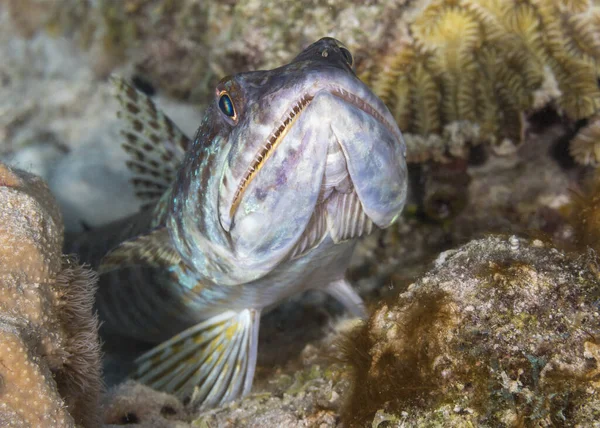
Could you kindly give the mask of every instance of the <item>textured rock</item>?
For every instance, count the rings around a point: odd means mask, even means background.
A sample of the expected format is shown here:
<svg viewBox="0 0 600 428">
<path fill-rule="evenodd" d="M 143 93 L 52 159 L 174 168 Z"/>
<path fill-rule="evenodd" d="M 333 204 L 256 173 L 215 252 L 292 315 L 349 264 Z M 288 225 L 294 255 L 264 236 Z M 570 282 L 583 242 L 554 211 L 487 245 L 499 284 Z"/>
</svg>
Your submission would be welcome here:
<svg viewBox="0 0 600 428">
<path fill-rule="evenodd" d="M 86 427 L 98 426 L 98 399 L 101 388 L 97 321 L 92 312 L 92 304 L 96 281 L 95 273 L 62 256 L 63 228 L 59 210 L 45 183 L 33 175 L 0 165 L 0 417 L 2 426 L 68 427 L 77 424 Z"/>
<path fill-rule="evenodd" d="M 414 71 L 398 74 L 391 66 L 405 40 L 398 36 L 409 21 L 414 22 L 425 11 L 444 6 L 438 22 L 466 18 L 451 5 L 504 5 L 512 2 L 470 1 L 312 1 L 280 7 L 265 6 L 265 0 L 222 2 L 143 0 L 66 2 L 51 0 L 10 0 L 0 4 L 0 68 L 0 155 L 44 175 L 61 204 L 67 229 L 79 229 L 82 221 L 92 226 L 115 219 L 138 209 L 125 184 L 128 177 L 120 153 L 116 104 L 104 79 L 111 72 L 135 78 L 138 87 L 144 87 L 186 133 L 193 136 L 202 109 L 164 99 L 163 94 L 200 103 L 210 102 L 212 84 L 223 75 L 249 69 L 273 67 L 288 61 L 305 45 L 324 35 L 336 36 L 352 50 L 360 72 L 383 68 L 387 73 L 362 74 L 372 82 L 395 84 L 398 76 L 421 82 L 428 77 Z M 479 165 L 468 166 L 469 183 L 456 186 L 453 180 L 443 178 L 441 193 L 429 174 L 440 170 L 436 163 L 426 165 L 415 179 L 407 214 L 396 227 L 368 238 L 357 250 L 350 278 L 371 301 L 394 297 L 388 307 L 396 307 L 396 295 L 422 273 L 427 262 L 439 253 L 491 230 L 546 235 L 558 239 L 596 246 L 597 198 L 591 197 L 582 204 L 571 204 L 583 169 L 560 166 L 549 152 L 561 137 L 568 148 L 564 123 L 548 122 L 547 115 L 523 122 L 512 105 L 501 121 L 513 124 L 495 130 L 516 140 L 523 135 L 527 142 L 519 147 L 511 143 L 482 151 Z M 328 402 L 328 396 L 343 395 L 348 385 L 345 368 L 335 368 L 339 380 L 327 381 L 331 361 L 297 359 L 302 350 L 316 349 L 325 356 L 337 355 L 318 341 L 333 323 L 330 301 L 315 293 L 310 304 L 287 304 L 263 324 L 255 394 L 233 406 L 195 417 L 196 426 L 222 424 L 334 424 L 340 421 L 340 401 Z M 460 121 L 439 129 L 433 138 L 421 136 L 424 120 L 411 120 L 409 124 L 419 147 L 414 153 L 424 159 L 466 155 L 470 141 L 483 135 L 480 128 Z M 137 413 L 142 421 L 189 423 L 182 412 L 163 420 L 158 408 L 171 400 L 129 383 L 109 398 L 111 423 L 124 423 L 128 408 Z M 367 421 L 384 426 L 413 422 L 458 425 L 470 423 L 464 411 L 452 403 L 404 414 L 387 407 L 374 408 Z M 534 82 L 524 93 L 518 79 L 510 90 L 534 96 L 518 102 L 539 107 L 567 95 L 575 108 L 581 90 L 557 92 L 557 82 L 533 72 Z M 575 154 L 582 163 L 597 163 L 597 116 L 580 135 Z M 564 14 L 571 17 L 555 24 L 565 27 L 594 17 L 597 7 L 592 2 L 560 2 Z M 576 401 L 568 416 L 589 427 L 598 419 L 598 401 L 592 396 Z M 442 221 L 429 213 L 429 196 L 442 194 L 451 210 L 458 201 L 458 215 Z M 405 98 L 416 118 L 416 107 L 436 87 L 412 85 L 413 91 L 424 95 Z M 471 46 L 472 38 L 457 33 L 456 41 L 426 54 L 438 58 L 454 46 Z M 582 85 L 594 82 L 593 61 L 580 64 L 586 70 Z M 18 340 L 28 351 L 30 342 L 17 330 L 5 339 Z M 567 209 L 582 212 L 570 226 L 563 215 Z M 442 91 L 439 99 L 458 100 L 459 91 Z M 526 13 L 532 4 L 552 4 L 544 0 L 519 2 Z M 436 83 L 438 89 L 453 87 L 444 74 Z M 457 84 L 461 88 L 473 75 L 471 68 Z M 592 13 L 574 14 L 568 11 L 588 7 Z M 432 65 L 422 58 L 412 64 L 427 67 Z M 309 385 L 306 390 L 292 388 L 293 383 Z M 571 39 L 586 33 L 574 28 Z M 485 117 L 492 126 L 497 115 Z M 395 93 L 408 87 L 397 84 Z M 445 146 L 447 136 L 455 145 Z M 596 88 L 587 95 L 597 98 Z M 37 377 L 45 382 L 45 371 Z M 579 78 L 573 72 L 565 78 Z M 4 176 L 8 183 L 17 179 Z"/>
<path fill-rule="evenodd" d="M 147 427 L 236 427 L 240 426 L 257 427 L 289 427 L 336 426 L 340 419 L 339 412 L 343 396 L 348 389 L 349 379 L 346 367 L 335 358 L 338 354 L 337 339 L 341 331 L 347 331 L 356 325 L 356 320 L 338 320 L 325 338 L 306 345 L 299 354 L 278 364 L 272 361 L 277 345 L 273 344 L 274 349 L 268 352 L 271 357 L 270 362 L 259 362 L 256 381 L 251 395 L 222 407 L 196 415 L 191 408 L 187 412 L 176 397 L 156 391 L 133 381 L 127 381 L 110 392 L 105 399 L 104 421 L 108 424 L 129 424 Z M 268 334 L 273 334 L 275 329 L 271 328 Z"/>
<path fill-rule="evenodd" d="M 597 342 L 600 332 L 598 260 L 593 253 L 575 257 L 553 248 L 539 240 L 530 241 L 512 236 L 475 240 L 460 248 L 442 253 L 435 262 L 435 268 L 409 287 L 393 304 L 380 306 L 364 326 L 348 336 L 344 352 L 353 369 L 353 392 L 346 406 L 346 420 L 357 425 L 373 420 L 378 410 L 392 415 L 397 426 L 529 426 L 586 425 L 599 416 L 600 394 L 599 384 L 600 348 Z"/>
<path fill-rule="evenodd" d="M 187 427 L 190 417 L 178 399 L 171 395 L 156 391 L 146 386 L 133 381 L 127 381 L 110 391 L 104 400 L 104 423 L 108 426 L 126 425 L 154 427 L 154 428 Z"/>
</svg>

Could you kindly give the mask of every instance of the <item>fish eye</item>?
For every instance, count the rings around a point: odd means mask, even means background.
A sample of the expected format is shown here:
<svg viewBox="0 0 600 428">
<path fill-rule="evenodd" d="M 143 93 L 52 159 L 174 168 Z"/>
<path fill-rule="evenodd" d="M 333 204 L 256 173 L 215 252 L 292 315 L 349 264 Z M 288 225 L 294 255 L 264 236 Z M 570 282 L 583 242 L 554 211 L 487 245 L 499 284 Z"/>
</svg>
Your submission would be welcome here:
<svg viewBox="0 0 600 428">
<path fill-rule="evenodd" d="M 340 51 L 345 60 L 348 64 L 350 66 L 354 65 L 353 64 L 353 59 L 352 55 L 349 50 L 345 48 L 340 46 Z"/>
<path fill-rule="evenodd" d="M 218 101 L 218 105 L 220 110 L 228 117 L 235 121 L 237 118 L 237 114 L 232 100 L 230 96 L 224 91 L 219 94 Z"/>
</svg>

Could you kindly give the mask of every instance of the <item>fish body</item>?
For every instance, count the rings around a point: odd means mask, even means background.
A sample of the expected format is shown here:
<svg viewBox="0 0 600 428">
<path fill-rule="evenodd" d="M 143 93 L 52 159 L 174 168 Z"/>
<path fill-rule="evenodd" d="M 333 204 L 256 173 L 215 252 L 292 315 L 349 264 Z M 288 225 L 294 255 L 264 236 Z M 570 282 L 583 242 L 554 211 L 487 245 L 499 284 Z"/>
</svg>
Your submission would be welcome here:
<svg viewBox="0 0 600 428">
<path fill-rule="evenodd" d="M 307 48 L 289 64 L 270 71 L 254 71 L 226 77 L 215 87 L 215 96 L 193 140 L 187 139 L 166 116 L 159 112 L 150 99 L 118 80 L 122 113 L 128 125 L 123 132 L 138 194 L 146 199 L 146 208 L 140 213 L 81 236 L 75 246 L 84 259 L 99 267 L 102 277 L 96 305 L 107 330 L 159 345 L 137 359 L 134 377 L 158 389 L 189 397 L 202 408 L 222 404 L 250 392 L 255 368 L 260 314 L 285 298 L 310 288 L 327 291 L 355 315 L 365 315 L 362 301 L 343 277 L 357 239 L 377 228 L 386 228 L 398 218 L 405 203 L 407 185 L 404 141 L 387 107 L 353 74 L 351 53 L 337 40 L 325 37 Z"/>
</svg>

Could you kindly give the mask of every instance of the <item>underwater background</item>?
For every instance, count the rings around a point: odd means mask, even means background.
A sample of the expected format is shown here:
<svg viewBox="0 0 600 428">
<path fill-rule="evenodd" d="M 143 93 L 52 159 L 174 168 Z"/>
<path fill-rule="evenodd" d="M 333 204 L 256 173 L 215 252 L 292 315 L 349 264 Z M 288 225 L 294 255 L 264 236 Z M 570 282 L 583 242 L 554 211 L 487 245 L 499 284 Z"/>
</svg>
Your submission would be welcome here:
<svg viewBox="0 0 600 428">
<path fill-rule="evenodd" d="M 284 426 L 370 426 L 374 427 L 427 426 L 600 426 L 600 292 L 598 251 L 600 247 L 600 115 L 600 5 L 593 1 L 563 0 L 272 1 L 128 0 L 0 0 L 0 345 L 0 426 L 145 426 L 149 427 Z M 131 381 L 123 382 L 117 359 L 104 358 L 106 394 L 101 384 L 96 320 L 91 315 L 94 274 L 61 255 L 63 232 L 76 233 L 134 213 L 141 207 L 130 180 L 110 74 L 120 75 L 150 97 L 189 137 L 193 135 L 221 77 L 248 70 L 270 69 L 287 63 L 307 46 L 326 35 L 342 41 L 354 55 L 354 71 L 386 103 L 403 133 L 408 149 L 410 195 L 400 221 L 360 241 L 347 276 L 368 304 L 371 316 L 365 323 L 351 318 L 331 299 L 316 291 L 284 303 L 263 318 L 257 372 L 252 395 L 221 408 L 198 414 L 176 398 Z M 48 189 L 34 177 L 8 168 L 2 163 L 44 178 Z"/>
</svg>

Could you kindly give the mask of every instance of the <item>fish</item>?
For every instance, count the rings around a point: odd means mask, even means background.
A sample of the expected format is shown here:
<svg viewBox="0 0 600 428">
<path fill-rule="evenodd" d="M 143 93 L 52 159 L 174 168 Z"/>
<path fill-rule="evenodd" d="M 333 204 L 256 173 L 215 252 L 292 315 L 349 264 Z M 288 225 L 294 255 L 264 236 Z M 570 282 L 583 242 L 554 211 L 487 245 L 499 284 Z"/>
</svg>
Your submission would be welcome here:
<svg viewBox="0 0 600 428">
<path fill-rule="evenodd" d="M 224 77 L 215 87 L 213 97 L 193 139 L 186 136 L 149 98 L 118 77 L 113 78 L 121 108 L 123 144 L 136 193 L 144 207 L 132 216 L 86 232 L 75 240 L 71 248 L 101 273 L 96 305 L 104 330 L 154 346 L 135 360 L 132 377 L 154 388 L 188 399 L 200 410 L 222 405 L 250 393 L 256 368 L 258 336 L 261 315 L 289 297 L 311 289 L 322 290 L 338 300 L 353 316 L 366 317 L 365 303 L 344 277 L 358 238 L 396 223 L 405 204 L 407 189 L 406 146 L 395 120 L 383 102 L 354 74 L 352 53 L 339 41 L 326 36 L 306 48 L 288 64 L 271 70 L 250 71 Z"/>
</svg>

